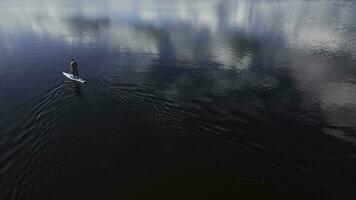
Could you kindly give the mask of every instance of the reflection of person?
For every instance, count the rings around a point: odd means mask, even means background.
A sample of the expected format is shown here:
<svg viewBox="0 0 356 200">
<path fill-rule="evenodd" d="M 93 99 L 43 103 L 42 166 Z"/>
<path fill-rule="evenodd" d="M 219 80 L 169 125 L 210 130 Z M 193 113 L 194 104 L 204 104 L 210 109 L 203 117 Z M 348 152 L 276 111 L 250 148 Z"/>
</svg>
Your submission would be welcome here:
<svg viewBox="0 0 356 200">
<path fill-rule="evenodd" d="M 77 66 L 78 66 L 77 62 L 74 61 L 74 59 L 72 59 L 70 64 L 70 68 L 72 73 L 75 79 L 76 78 L 77 80 L 78 76 L 78 71 Z"/>
</svg>

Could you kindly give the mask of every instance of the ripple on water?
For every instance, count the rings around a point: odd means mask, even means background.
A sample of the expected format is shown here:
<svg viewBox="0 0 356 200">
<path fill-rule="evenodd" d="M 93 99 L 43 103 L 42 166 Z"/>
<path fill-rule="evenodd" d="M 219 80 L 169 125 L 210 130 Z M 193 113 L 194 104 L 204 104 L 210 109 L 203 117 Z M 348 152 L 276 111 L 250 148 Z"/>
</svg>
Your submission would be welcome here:
<svg viewBox="0 0 356 200">
<path fill-rule="evenodd" d="M 265 151 L 267 148 L 255 141 L 251 140 L 245 136 L 244 141 L 236 141 L 243 136 L 238 135 L 251 129 L 257 124 L 261 124 L 260 116 L 256 116 L 247 112 L 228 111 L 227 108 L 213 106 L 217 104 L 213 100 L 221 96 L 203 96 L 197 95 L 187 99 L 178 99 L 174 97 L 166 96 L 149 85 L 129 84 L 119 83 L 114 80 L 109 81 L 96 78 L 97 84 L 106 94 L 117 102 L 123 105 L 134 105 L 135 108 L 139 107 L 145 109 L 145 118 L 146 122 L 153 123 L 155 130 L 151 133 L 159 136 L 158 140 L 164 139 L 165 146 L 174 145 L 174 141 L 168 140 L 181 140 L 176 137 L 186 136 L 184 137 L 192 137 L 206 148 L 204 149 L 209 151 L 213 149 L 224 148 L 227 140 L 232 146 L 248 147 L 254 151 Z M 220 95 L 225 96 L 228 91 Z M 141 111 L 136 114 L 142 114 Z"/>
<path fill-rule="evenodd" d="M 28 198 L 33 194 L 26 194 L 34 184 L 40 177 L 35 176 L 35 171 L 40 170 L 43 157 L 42 155 L 51 141 L 47 135 L 56 125 L 65 114 L 78 102 L 78 98 L 74 98 L 76 94 L 72 91 L 72 87 L 65 83 L 62 83 L 34 98 L 25 109 L 24 113 L 20 118 L 14 119 L 11 115 L 7 116 L 8 120 L 3 121 L 8 122 L 0 125 L 2 131 L 3 129 L 1 150 L 2 154 L 0 158 L 0 176 L 7 176 L 7 181 L 6 185 L 0 181 L 0 188 L 10 187 L 4 190 L 0 195 L 0 199 Z M 11 123 L 15 119 L 17 123 Z"/>
</svg>

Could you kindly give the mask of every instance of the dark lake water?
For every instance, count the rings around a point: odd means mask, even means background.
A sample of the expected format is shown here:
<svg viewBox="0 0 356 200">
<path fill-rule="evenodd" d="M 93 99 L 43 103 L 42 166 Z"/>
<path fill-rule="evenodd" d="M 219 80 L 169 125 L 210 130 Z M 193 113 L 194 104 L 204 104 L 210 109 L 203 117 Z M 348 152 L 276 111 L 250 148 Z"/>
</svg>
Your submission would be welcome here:
<svg viewBox="0 0 356 200">
<path fill-rule="evenodd" d="M 29 1 L 0 0 L 0 200 L 126 199 L 352 199 L 356 193 L 356 2 L 349 0 L 321 0 L 317 1 L 291 0 L 153 0 Z M 68 71 L 71 57 L 79 63 L 79 75 L 88 82 L 82 85 L 64 78 L 62 71 Z"/>
</svg>

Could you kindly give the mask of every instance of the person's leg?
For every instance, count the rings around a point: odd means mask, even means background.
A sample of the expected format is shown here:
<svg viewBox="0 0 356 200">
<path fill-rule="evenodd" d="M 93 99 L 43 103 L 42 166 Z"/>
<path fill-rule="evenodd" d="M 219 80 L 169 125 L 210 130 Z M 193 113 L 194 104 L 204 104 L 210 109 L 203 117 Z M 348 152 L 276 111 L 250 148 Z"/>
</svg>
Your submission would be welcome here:
<svg viewBox="0 0 356 200">
<path fill-rule="evenodd" d="M 75 68 L 74 67 L 73 74 L 75 78 L 78 78 L 78 70 Z"/>
</svg>

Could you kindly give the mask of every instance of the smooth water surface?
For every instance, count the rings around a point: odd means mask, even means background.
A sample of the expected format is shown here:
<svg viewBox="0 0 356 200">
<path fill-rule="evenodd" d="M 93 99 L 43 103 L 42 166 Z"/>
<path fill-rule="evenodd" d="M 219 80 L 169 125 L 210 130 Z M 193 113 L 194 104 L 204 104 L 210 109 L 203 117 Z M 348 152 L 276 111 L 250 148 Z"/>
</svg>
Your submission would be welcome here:
<svg viewBox="0 0 356 200">
<path fill-rule="evenodd" d="M 356 192 L 356 2 L 349 0 L 160 0 L 94 0 L 88 1 L 0 0 L 0 200 L 23 199 L 37 200 L 68 199 L 237 199 L 352 199 Z M 64 78 L 62 71 L 68 71 L 71 57 L 79 62 L 79 75 L 88 82 L 82 85 Z"/>
</svg>

